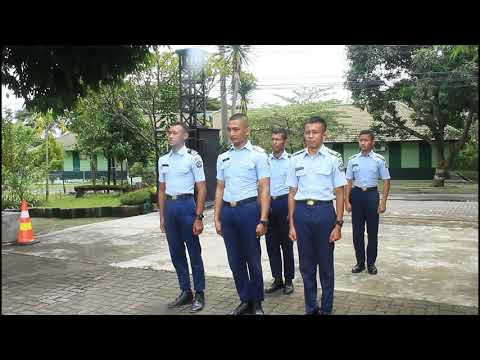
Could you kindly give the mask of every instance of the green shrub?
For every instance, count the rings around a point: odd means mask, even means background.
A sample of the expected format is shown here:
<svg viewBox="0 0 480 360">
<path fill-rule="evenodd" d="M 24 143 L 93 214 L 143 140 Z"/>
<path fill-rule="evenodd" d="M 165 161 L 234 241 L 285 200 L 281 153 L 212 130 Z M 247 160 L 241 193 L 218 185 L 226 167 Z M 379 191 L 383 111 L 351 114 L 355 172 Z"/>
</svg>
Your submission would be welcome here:
<svg viewBox="0 0 480 360">
<path fill-rule="evenodd" d="M 120 201 L 122 205 L 140 205 L 150 201 L 150 202 L 154 202 L 152 200 L 155 196 L 155 189 L 153 188 L 146 188 L 139 190 L 130 192 L 121 196 Z"/>
<path fill-rule="evenodd" d="M 455 169 L 460 170 L 478 170 L 478 146 L 472 143 L 465 146 L 460 152 L 455 162 Z"/>
</svg>

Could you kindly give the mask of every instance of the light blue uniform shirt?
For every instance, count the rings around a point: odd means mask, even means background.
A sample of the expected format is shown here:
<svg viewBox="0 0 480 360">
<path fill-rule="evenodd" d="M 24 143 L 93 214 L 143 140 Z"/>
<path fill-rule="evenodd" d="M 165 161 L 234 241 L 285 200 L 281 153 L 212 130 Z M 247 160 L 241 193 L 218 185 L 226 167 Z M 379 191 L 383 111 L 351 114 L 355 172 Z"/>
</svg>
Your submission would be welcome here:
<svg viewBox="0 0 480 360">
<path fill-rule="evenodd" d="M 387 164 L 384 157 L 372 151 L 368 155 L 363 155 L 361 152 L 350 157 L 347 165 L 346 176 L 347 180 L 353 180 L 353 186 L 362 187 L 377 187 L 378 178 L 385 180 L 390 178 Z"/>
<path fill-rule="evenodd" d="M 291 155 L 284 151 L 279 158 L 276 158 L 272 152 L 269 157 L 270 169 L 271 173 L 270 184 L 270 190 L 271 196 L 279 196 L 284 195 L 289 193 L 289 188 L 286 182 L 289 166 Z"/>
<path fill-rule="evenodd" d="M 266 153 L 262 148 L 252 145 L 249 140 L 240 150 L 236 149 L 232 144 L 229 150 L 219 155 L 217 161 L 217 179 L 225 182 L 225 187 L 223 201 L 237 201 L 248 198 L 258 196 L 258 181 L 263 178 L 270 178 L 270 170 L 268 162 L 268 157 Z"/>
<path fill-rule="evenodd" d="M 343 171 L 343 166 L 337 157 L 330 154 L 323 145 L 313 157 L 309 155 L 306 148 L 294 154 L 290 160 L 290 165 L 287 180 L 288 187 L 298 188 L 297 192 L 295 196 L 295 200 L 305 200 L 310 199 L 327 201 L 335 199 L 334 189 L 346 185 L 346 180 Z"/>
<path fill-rule="evenodd" d="M 158 162 L 159 172 L 159 182 L 166 182 L 166 194 L 170 195 L 187 194 L 194 194 L 194 183 L 197 182 L 205 181 L 203 162 L 201 156 L 194 150 L 188 149 L 185 145 L 175 153 L 173 150 L 161 157 Z"/>
</svg>

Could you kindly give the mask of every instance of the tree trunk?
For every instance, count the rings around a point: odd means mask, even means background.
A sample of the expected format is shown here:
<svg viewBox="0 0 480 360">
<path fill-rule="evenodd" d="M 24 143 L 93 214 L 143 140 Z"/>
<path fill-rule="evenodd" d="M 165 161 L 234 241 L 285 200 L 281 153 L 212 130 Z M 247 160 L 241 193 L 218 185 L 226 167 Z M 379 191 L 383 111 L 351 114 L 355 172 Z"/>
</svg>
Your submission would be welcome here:
<svg viewBox="0 0 480 360">
<path fill-rule="evenodd" d="M 110 185 L 111 175 L 111 159 L 109 156 L 107 159 L 107 183 L 108 187 Z M 108 195 L 109 194 L 109 190 L 107 190 Z"/>
<path fill-rule="evenodd" d="M 116 166 L 115 157 L 112 157 L 112 173 L 113 185 L 117 185 L 116 182 Z"/>
<path fill-rule="evenodd" d="M 120 161 L 121 173 L 122 174 L 120 180 L 120 184 L 123 185 L 123 161 L 124 160 Z"/>
<path fill-rule="evenodd" d="M 227 123 L 228 119 L 227 106 L 227 99 L 226 80 L 226 76 L 222 75 L 221 78 L 220 82 L 221 100 L 221 126 L 222 130 L 221 133 L 222 141 L 226 142 L 227 136 Z"/>
<path fill-rule="evenodd" d="M 238 95 L 239 85 L 239 74 L 234 72 L 232 80 L 233 84 L 232 102 L 232 106 L 231 113 L 232 115 L 236 113 L 236 104 Z"/>
<path fill-rule="evenodd" d="M 92 146 L 90 154 L 91 160 L 90 164 L 91 174 L 91 180 L 94 187 L 96 186 L 96 177 L 97 161 L 93 147 Z M 96 193 L 95 187 L 94 189 L 94 193 Z"/>
<path fill-rule="evenodd" d="M 432 186 L 435 187 L 444 187 L 445 181 L 447 179 L 448 175 L 448 171 L 449 165 L 444 156 L 443 146 L 441 144 L 437 143 L 437 155 L 438 163 L 434 177 L 432 181 Z"/>
<path fill-rule="evenodd" d="M 46 128 L 45 141 L 46 139 L 46 201 L 48 201 L 49 197 L 49 185 L 48 181 L 49 177 L 49 167 L 48 148 L 48 128 Z"/>
</svg>

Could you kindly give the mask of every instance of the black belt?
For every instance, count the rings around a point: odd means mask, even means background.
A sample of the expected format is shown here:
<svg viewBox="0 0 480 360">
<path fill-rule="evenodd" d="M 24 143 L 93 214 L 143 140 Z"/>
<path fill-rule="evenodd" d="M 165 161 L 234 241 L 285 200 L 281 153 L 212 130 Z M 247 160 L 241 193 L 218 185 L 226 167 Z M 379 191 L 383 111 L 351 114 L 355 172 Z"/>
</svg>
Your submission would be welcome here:
<svg viewBox="0 0 480 360">
<path fill-rule="evenodd" d="M 252 202 L 257 200 L 257 197 L 251 197 L 249 198 L 244 199 L 237 201 L 223 201 L 224 205 L 231 207 L 235 207 L 239 205 Z"/>
<path fill-rule="evenodd" d="M 278 200 L 288 198 L 288 194 L 284 194 L 284 195 L 275 196 L 271 196 L 272 200 Z"/>
<path fill-rule="evenodd" d="M 304 203 L 310 206 L 313 206 L 321 204 L 331 204 L 333 200 L 329 200 L 327 201 L 321 200 L 307 199 L 305 200 L 296 200 L 296 202 L 300 203 Z"/>
<path fill-rule="evenodd" d="M 186 194 L 170 195 L 166 194 L 166 199 L 169 200 L 177 200 L 186 199 L 188 198 L 193 197 L 193 194 Z"/>
<path fill-rule="evenodd" d="M 377 191 L 378 187 L 360 187 L 354 186 L 354 188 L 361 190 L 365 192 L 366 191 Z"/>
</svg>

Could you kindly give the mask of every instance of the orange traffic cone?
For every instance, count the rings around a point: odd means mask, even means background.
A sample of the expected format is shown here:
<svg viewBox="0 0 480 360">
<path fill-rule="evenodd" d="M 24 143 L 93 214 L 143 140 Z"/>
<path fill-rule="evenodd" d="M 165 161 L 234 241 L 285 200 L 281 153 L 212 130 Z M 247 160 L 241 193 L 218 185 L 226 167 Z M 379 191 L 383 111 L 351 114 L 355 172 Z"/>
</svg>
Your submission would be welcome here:
<svg viewBox="0 0 480 360">
<path fill-rule="evenodd" d="M 32 223 L 29 215 L 27 203 L 25 200 L 22 200 L 21 206 L 20 225 L 17 241 L 17 245 L 28 245 L 33 244 L 39 242 L 39 240 L 35 240 L 33 232 Z"/>
</svg>

